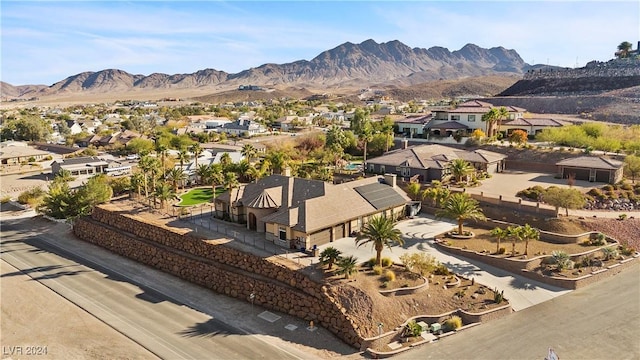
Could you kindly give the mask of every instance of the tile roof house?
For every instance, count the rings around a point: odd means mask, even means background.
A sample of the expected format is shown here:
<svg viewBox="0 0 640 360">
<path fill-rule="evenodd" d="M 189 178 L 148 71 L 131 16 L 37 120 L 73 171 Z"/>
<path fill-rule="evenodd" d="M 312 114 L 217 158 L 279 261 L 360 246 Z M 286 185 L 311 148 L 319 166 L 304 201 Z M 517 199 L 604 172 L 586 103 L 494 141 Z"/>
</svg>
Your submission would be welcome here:
<svg viewBox="0 0 640 360">
<path fill-rule="evenodd" d="M 574 175 L 576 180 L 583 180 L 593 182 L 601 182 L 614 184 L 622 180 L 624 163 L 620 161 L 611 159 L 605 157 L 585 156 L 571 158 L 560 161 L 556 163 L 558 170 L 558 175 L 563 178 L 567 178 Z"/>
<path fill-rule="evenodd" d="M 224 124 L 220 129 L 221 132 L 223 132 L 234 135 L 243 136 L 251 136 L 263 133 L 265 133 L 267 130 L 263 125 L 257 122 L 250 120 L 243 119 L 239 119 L 231 123 Z"/>
<path fill-rule="evenodd" d="M 494 173 L 503 171 L 506 155 L 479 149 L 470 151 L 432 144 L 430 145 L 419 145 L 391 151 L 379 157 L 367 159 L 366 168 L 367 172 L 379 174 L 391 173 L 406 179 L 416 178 L 421 182 L 429 182 L 433 180 L 443 180 L 450 174 L 449 163 L 455 159 L 462 159 L 468 162 L 478 170 Z"/>
<path fill-rule="evenodd" d="M 540 132 L 546 128 L 562 127 L 571 124 L 565 121 L 548 118 L 517 118 L 502 123 L 501 128 L 504 131 L 509 134 L 515 130 L 521 130 L 525 131 L 529 135 L 533 136 Z"/>
<path fill-rule="evenodd" d="M 349 235 L 353 232 L 360 230 L 370 217 L 381 214 L 397 217 L 404 215 L 406 203 L 410 200 L 400 188 L 395 186 L 395 177 L 390 176 L 389 185 L 380 183 L 381 178 L 373 177 L 341 184 L 330 184 L 322 181 L 291 177 L 282 175 L 272 175 L 253 183 L 243 185 L 238 189 L 222 194 L 215 199 L 216 215 L 221 217 L 227 214 L 234 221 L 247 224 L 247 228 L 265 234 L 266 239 L 284 247 L 310 249 Z"/>
<path fill-rule="evenodd" d="M 453 109 L 436 111 L 434 118 L 427 126 L 433 132 L 437 135 L 446 135 L 441 130 L 443 129 L 438 126 L 448 122 L 450 129 L 444 130 L 465 130 L 469 134 L 476 129 L 486 130 L 486 123 L 482 121 L 482 115 L 494 108 L 499 107 L 483 101 L 476 100 L 472 100 L 460 104 Z M 505 106 L 509 114 L 509 119 L 514 119 L 522 117 L 526 110 L 522 108 L 511 106 Z M 463 127 L 457 128 L 451 127 L 451 122 L 455 122 L 467 127 Z"/>
<path fill-rule="evenodd" d="M 422 136 L 425 132 L 426 125 L 432 120 L 433 116 L 432 114 L 421 116 L 410 116 L 395 122 L 398 127 L 398 132 L 403 134 L 408 137 L 412 138 L 417 135 Z"/>
</svg>

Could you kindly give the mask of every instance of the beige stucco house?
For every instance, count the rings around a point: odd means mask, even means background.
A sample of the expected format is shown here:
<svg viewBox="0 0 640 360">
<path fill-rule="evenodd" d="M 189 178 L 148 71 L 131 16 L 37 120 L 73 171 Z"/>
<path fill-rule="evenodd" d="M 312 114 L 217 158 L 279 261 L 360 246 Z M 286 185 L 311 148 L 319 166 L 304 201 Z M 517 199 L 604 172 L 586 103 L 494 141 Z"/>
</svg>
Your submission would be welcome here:
<svg viewBox="0 0 640 360">
<path fill-rule="evenodd" d="M 253 183 L 243 185 L 238 189 L 222 194 L 215 200 L 216 216 L 222 217 L 226 215 L 234 222 L 246 223 L 247 228 L 265 234 L 265 239 L 283 247 L 299 249 L 311 249 L 359 231 L 369 218 L 382 214 L 396 218 L 404 215 L 406 205 L 410 200 L 402 190 L 395 185 L 395 175 L 388 175 L 385 182 L 382 177 L 373 177 L 340 184 L 332 184 L 321 181 L 278 175 L 272 175 Z"/>
</svg>

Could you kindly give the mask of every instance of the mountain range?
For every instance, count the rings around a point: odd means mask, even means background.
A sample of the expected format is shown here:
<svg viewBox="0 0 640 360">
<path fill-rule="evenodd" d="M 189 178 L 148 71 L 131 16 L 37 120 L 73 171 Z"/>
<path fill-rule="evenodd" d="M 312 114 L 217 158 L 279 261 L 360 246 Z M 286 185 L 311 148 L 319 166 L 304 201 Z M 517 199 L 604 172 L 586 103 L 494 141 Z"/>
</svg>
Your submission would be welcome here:
<svg viewBox="0 0 640 360">
<path fill-rule="evenodd" d="M 321 53 L 310 61 L 303 60 L 282 64 L 269 63 L 233 74 L 213 69 L 200 70 L 190 74 L 169 74 L 134 75 L 120 69 L 110 69 L 94 72 L 85 72 L 68 77 L 50 86 L 40 85 L 27 85 L 15 86 L 1 82 L 3 98 L 25 98 L 59 94 L 123 92 L 132 91 L 194 89 L 228 90 L 249 84 L 273 88 L 291 86 L 305 87 L 312 89 L 350 87 L 360 88 L 375 85 L 393 85 L 404 86 L 418 84 L 434 80 L 498 75 L 519 76 L 532 67 L 524 62 L 516 51 L 498 47 L 486 49 L 473 44 L 467 44 L 459 50 L 451 51 L 444 47 L 412 48 L 397 40 L 379 44 L 373 40 L 367 40 L 359 44 L 348 42 Z"/>
</svg>

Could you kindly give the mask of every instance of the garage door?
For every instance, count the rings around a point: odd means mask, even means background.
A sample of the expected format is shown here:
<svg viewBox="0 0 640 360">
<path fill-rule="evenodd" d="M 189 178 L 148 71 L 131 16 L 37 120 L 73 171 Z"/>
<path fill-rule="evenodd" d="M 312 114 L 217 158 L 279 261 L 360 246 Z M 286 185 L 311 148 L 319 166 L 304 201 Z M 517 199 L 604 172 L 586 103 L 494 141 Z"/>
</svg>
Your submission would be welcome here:
<svg viewBox="0 0 640 360">
<path fill-rule="evenodd" d="M 573 174 L 574 175 L 576 180 L 580 180 L 589 181 L 590 171 L 587 169 L 565 168 L 564 169 L 563 178 L 567 178 Z"/>
<path fill-rule="evenodd" d="M 334 227 L 334 236 L 335 236 L 333 240 L 336 240 L 345 237 L 345 225 L 343 224 L 341 224 Z"/>
<path fill-rule="evenodd" d="M 596 173 L 596 182 L 600 182 L 609 183 L 609 171 L 603 170 L 598 170 Z"/>
<path fill-rule="evenodd" d="M 322 245 L 330 242 L 331 238 L 331 229 L 327 229 L 314 233 L 310 235 L 310 246 L 313 247 L 313 245 Z"/>
</svg>

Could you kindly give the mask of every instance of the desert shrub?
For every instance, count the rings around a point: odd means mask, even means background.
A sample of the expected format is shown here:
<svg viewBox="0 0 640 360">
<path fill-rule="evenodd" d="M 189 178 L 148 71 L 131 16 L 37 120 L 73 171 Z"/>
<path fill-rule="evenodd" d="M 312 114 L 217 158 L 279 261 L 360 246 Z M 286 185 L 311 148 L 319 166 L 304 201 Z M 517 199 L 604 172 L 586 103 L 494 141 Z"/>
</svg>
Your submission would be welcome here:
<svg viewBox="0 0 640 360">
<path fill-rule="evenodd" d="M 366 263 L 365 261 L 365 265 L 368 267 L 372 267 L 371 268 L 376 265 L 376 259 L 377 258 L 374 257 L 370 258 Z"/>
<path fill-rule="evenodd" d="M 395 272 L 391 270 L 387 270 L 384 275 L 386 280 L 389 281 L 394 281 L 396 280 L 396 276 Z"/>
<path fill-rule="evenodd" d="M 498 254 L 505 254 L 506 250 L 506 248 L 504 247 L 500 247 L 498 251 Z"/>
<path fill-rule="evenodd" d="M 570 259 L 569 255 L 566 252 L 562 251 L 553 251 L 551 256 L 553 260 L 553 262 L 552 263 L 556 265 L 556 269 L 562 271 L 560 270 L 570 269 L 573 267 L 573 263 Z"/>
<path fill-rule="evenodd" d="M 589 241 L 589 244 L 595 246 L 602 246 L 606 244 L 606 235 L 602 233 L 598 233 L 594 238 Z"/>
<path fill-rule="evenodd" d="M 415 337 L 420 336 L 423 330 L 421 325 L 420 325 L 414 320 L 410 320 L 405 326 L 405 327 L 404 331 L 406 336 L 410 336 Z"/>
<path fill-rule="evenodd" d="M 451 318 L 447 319 L 444 323 L 444 327 L 449 330 L 454 330 L 458 329 L 463 326 L 462 325 L 462 319 L 458 316 L 452 316 Z"/>
<path fill-rule="evenodd" d="M 380 266 L 376 265 L 371 269 L 373 269 L 373 273 L 376 275 L 382 275 L 383 271 L 383 268 Z"/>
<path fill-rule="evenodd" d="M 607 191 L 611 191 L 615 190 L 614 186 L 610 184 L 609 184 L 602 186 L 602 190 Z"/>
<path fill-rule="evenodd" d="M 504 291 L 498 291 L 498 289 L 496 288 L 491 292 L 493 292 L 494 298 L 494 302 L 497 304 L 499 304 L 503 302 L 504 300 Z"/>
<path fill-rule="evenodd" d="M 23 204 L 27 204 L 32 207 L 36 207 L 42 200 L 47 193 L 39 187 L 36 187 L 25 191 L 20 194 L 17 199 L 19 203 Z"/>
<path fill-rule="evenodd" d="M 542 186 L 536 185 L 536 186 L 525 189 L 518 192 L 517 192 L 516 196 L 519 197 L 535 201 L 537 201 L 541 198 L 545 191 L 545 190 Z"/>
<path fill-rule="evenodd" d="M 618 217 L 619 220 L 625 220 L 627 218 L 627 214 L 620 214 Z"/>
<path fill-rule="evenodd" d="M 603 260 L 606 261 L 616 258 L 618 255 L 618 250 L 612 247 L 606 247 L 599 250 L 602 252 L 603 256 Z"/>
<path fill-rule="evenodd" d="M 388 267 L 392 265 L 393 263 L 393 261 L 389 258 L 387 257 L 385 257 L 381 259 L 381 263 L 383 267 Z"/>
<path fill-rule="evenodd" d="M 1 197 L 0 199 L 0 203 L 5 204 L 3 203 L 8 203 L 11 199 L 12 198 L 8 195 Z"/>
<path fill-rule="evenodd" d="M 592 266 L 594 259 L 594 258 L 593 254 L 589 254 L 581 257 L 579 263 L 576 264 L 576 265 L 580 264 L 580 266 L 585 267 L 587 267 Z"/>
<path fill-rule="evenodd" d="M 449 269 L 443 264 L 438 264 L 436 268 L 434 270 L 434 274 L 437 275 L 449 275 L 450 273 Z"/>
<path fill-rule="evenodd" d="M 586 193 L 586 194 L 594 198 L 603 199 L 605 198 L 605 196 L 603 192 L 600 189 L 594 188 L 590 190 Z"/>
<path fill-rule="evenodd" d="M 623 190 L 624 190 L 628 191 L 633 190 L 633 185 L 629 183 L 624 183 L 619 187 Z"/>
<path fill-rule="evenodd" d="M 627 256 L 631 256 L 635 251 L 634 249 L 630 247 L 626 244 L 622 244 L 620 247 L 620 253 L 623 255 Z"/>
<path fill-rule="evenodd" d="M 389 282 L 385 281 L 379 286 L 382 288 L 386 288 L 388 287 L 388 283 Z"/>
<path fill-rule="evenodd" d="M 411 254 L 403 254 L 400 258 L 402 263 L 408 270 L 419 274 L 424 276 L 430 273 L 433 273 L 439 263 L 434 256 L 423 253 L 415 253 Z"/>
</svg>

